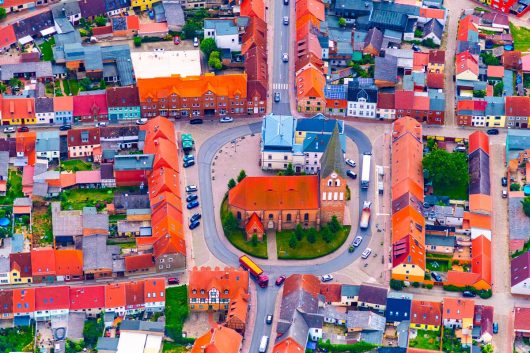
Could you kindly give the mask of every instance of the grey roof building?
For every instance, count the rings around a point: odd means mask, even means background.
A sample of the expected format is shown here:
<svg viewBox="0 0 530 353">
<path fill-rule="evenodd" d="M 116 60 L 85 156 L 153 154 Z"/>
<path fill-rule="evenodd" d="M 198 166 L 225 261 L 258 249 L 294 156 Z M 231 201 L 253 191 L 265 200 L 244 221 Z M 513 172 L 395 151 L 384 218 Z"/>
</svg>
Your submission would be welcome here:
<svg viewBox="0 0 530 353">
<path fill-rule="evenodd" d="M 153 163 L 154 159 L 154 155 L 150 154 L 143 154 L 141 155 L 116 155 L 114 158 L 114 170 L 118 171 L 135 170 L 151 170 Z"/>
<path fill-rule="evenodd" d="M 117 352 L 119 340 L 119 338 L 115 337 L 114 338 L 108 337 L 99 337 L 97 343 L 96 348 L 98 352 L 109 353 L 113 352 Z"/>
<path fill-rule="evenodd" d="M 58 131 L 37 131 L 36 148 L 36 152 L 44 152 L 55 151 L 60 152 L 60 137 Z"/>
<path fill-rule="evenodd" d="M 351 298 L 358 297 L 360 289 L 360 285 L 343 284 L 341 288 L 341 297 L 349 297 Z"/>
<path fill-rule="evenodd" d="M 150 207 L 149 196 L 145 194 L 141 194 L 121 193 L 117 192 L 114 196 L 114 200 L 113 202 L 117 211 L 122 211 L 134 209 L 149 209 Z"/>
<path fill-rule="evenodd" d="M 444 30 L 444 26 L 436 19 L 431 19 L 425 24 L 423 34 L 423 38 L 432 38 L 435 43 L 438 44 L 440 43 L 443 35 Z"/>
<path fill-rule="evenodd" d="M 83 218 L 82 224 L 84 229 L 88 229 L 101 230 L 105 232 L 104 234 L 108 233 L 109 227 L 109 215 L 106 213 L 98 213 L 96 207 L 84 207 L 82 213 L 82 220 Z"/>
<path fill-rule="evenodd" d="M 120 247 L 116 245 L 108 246 L 107 243 L 107 235 L 97 234 L 95 235 L 90 235 L 82 237 L 83 263 L 83 268 L 84 272 L 94 270 L 107 269 L 111 270 L 113 267 L 113 255 L 119 255 L 121 252 Z"/>
<path fill-rule="evenodd" d="M 321 166 L 321 177 L 327 177 L 333 173 L 335 173 L 341 177 L 345 177 L 344 159 L 344 155 L 341 143 L 339 137 L 338 123 L 334 129 L 325 151 L 320 160 Z"/>
<path fill-rule="evenodd" d="M 8 81 L 12 78 L 16 76 L 25 75 L 29 75 L 37 79 L 51 78 L 53 77 L 52 66 L 51 62 L 47 61 L 48 62 L 23 62 L 15 64 L 6 64 L 0 66 L 0 81 Z"/>
<path fill-rule="evenodd" d="M 113 12 L 120 10 L 124 10 L 130 7 L 131 7 L 131 0 L 105 0 L 105 9 L 106 13 Z"/>
<path fill-rule="evenodd" d="M 383 37 L 383 33 L 376 27 L 372 27 L 368 32 L 365 38 L 364 43 L 365 48 L 369 47 L 370 46 L 376 50 L 378 52 L 382 49 Z"/>
<path fill-rule="evenodd" d="M 394 56 L 390 55 L 385 55 L 385 57 L 376 57 L 375 59 L 374 80 L 388 82 L 394 84 L 398 83 L 398 58 Z"/>
<path fill-rule="evenodd" d="M 122 320 L 120 327 L 120 331 L 142 331 L 152 333 L 164 333 L 165 325 L 163 322 L 156 322 L 136 320 Z"/>
<path fill-rule="evenodd" d="M 169 30 L 172 31 L 180 31 L 185 23 L 185 18 L 184 14 L 180 0 L 163 0 L 162 2 L 166 17 Z"/>
<path fill-rule="evenodd" d="M 68 1 L 62 1 L 58 3 L 51 6 L 52 14 L 54 19 L 61 18 L 68 18 L 81 15 L 81 11 L 78 0 L 70 0 Z"/>
<path fill-rule="evenodd" d="M 382 342 L 386 321 L 384 317 L 370 311 L 348 311 L 346 321 L 346 326 L 348 331 L 355 332 L 361 331 L 361 340 L 374 344 L 381 344 Z"/>
<path fill-rule="evenodd" d="M 348 86 L 347 101 L 352 102 L 357 102 L 361 99 L 364 99 L 366 103 L 377 103 L 377 88 L 360 88 L 356 87 L 354 83 L 350 82 Z"/>
<path fill-rule="evenodd" d="M 456 237 L 454 236 L 443 236 L 428 234 L 426 234 L 425 241 L 426 246 L 438 246 L 451 247 L 455 247 L 456 245 Z"/>
<path fill-rule="evenodd" d="M 388 289 L 383 287 L 367 284 L 361 284 L 359 294 L 359 302 L 376 305 L 382 306 L 386 306 L 387 300 Z"/>
<path fill-rule="evenodd" d="M 40 97 L 35 99 L 35 112 L 38 113 L 47 113 L 54 112 L 53 105 L 53 98 L 44 97 Z"/>
</svg>

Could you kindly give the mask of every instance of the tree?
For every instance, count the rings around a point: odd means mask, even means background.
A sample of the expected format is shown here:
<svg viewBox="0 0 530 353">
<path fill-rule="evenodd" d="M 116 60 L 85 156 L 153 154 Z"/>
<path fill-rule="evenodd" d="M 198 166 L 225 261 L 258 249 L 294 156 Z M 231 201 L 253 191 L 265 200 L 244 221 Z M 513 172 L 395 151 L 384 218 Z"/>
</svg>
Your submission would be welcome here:
<svg viewBox="0 0 530 353">
<path fill-rule="evenodd" d="M 202 28 L 201 24 L 196 22 L 193 20 L 188 20 L 185 24 L 182 29 L 181 36 L 182 39 L 191 39 L 195 37 L 197 33 L 198 30 L 202 30 Z"/>
<path fill-rule="evenodd" d="M 494 87 L 494 96 L 503 96 L 504 90 L 504 83 L 501 81 L 499 81 Z"/>
<path fill-rule="evenodd" d="M 228 183 L 228 188 L 229 190 L 236 186 L 236 182 L 233 178 L 229 180 Z"/>
<path fill-rule="evenodd" d="M 142 38 L 138 36 L 137 36 L 133 38 L 134 46 L 136 47 L 140 47 L 142 43 Z"/>
<path fill-rule="evenodd" d="M 5 84 L 1 83 L 0 84 L 0 93 L 4 93 L 7 89 L 7 86 Z"/>
<path fill-rule="evenodd" d="M 518 183 L 511 183 L 510 186 L 510 191 L 520 191 L 521 187 L 522 186 Z"/>
<path fill-rule="evenodd" d="M 451 189 L 462 188 L 466 186 L 469 179 L 467 157 L 465 153 L 458 152 L 450 153 L 443 149 L 436 148 L 424 157 L 422 162 L 424 170 L 428 172 L 430 179 L 432 180 L 435 191 L 437 187 L 441 188 L 445 190 Z"/>
<path fill-rule="evenodd" d="M 104 325 L 101 317 L 97 319 L 90 319 L 86 320 L 84 325 L 83 332 L 83 337 L 86 344 L 91 347 L 95 347 L 98 339 L 102 334 L 104 327 Z"/>
<path fill-rule="evenodd" d="M 494 56 L 490 52 L 484 51 L 480 54 L 480 56 L 485 64 L 488 66 L 496 66 L 500 64 L 500 59 Z"/>
<path fill-rule="evenodd" d="M 204 53 L 206 57 L 210 57 L 210 55 L 213 51 L 217 51 L 218 49 L 215 41 L 214 38 L 204 38 L 200 44 L 200 50 Z"/>
<path fill-rule="evenodd" d="M 23 86 L 23 84 L 20 79 L 16 78 L 17 77 L 12 77 L 9 81 L 9 86 L 12 88 L 19 88 Z"/>
<path fill-rule="evenodd" d="M 223 230 L 227 233 L 231 233 L 236 230 L 238 229 L 238 222 L 234 215 L 233 216 L 232 212 L 228 212 L 222 221 L 223 226 Z"/>
<path fill-rule="evenodd" d="M 312 244 L 316 242 L 317 232 L 315 228 L 310 228 L 307 232 L 307 236 L 308 242 Z"/>
<path fill-rule="evenodd" d="M 105 26 L 107 22 L 107 18 L 104 16 L 96 16 L 94 20 L 95 23 L 97 27 L 101 27 Z"/>
<path fill-rule="evenodd" d="M 304 232 L 302 227 L 301 224 L 297 224 L 296 229 L 295 227 L 294 233 L 298 241 L 301 241 L 303 238 Z"/>
<path fill-rule="evenodd" d="M 340 19 L 339 17 L 338 23 L 340 27 L 346 27 L 347 23 L 345 18 L 341 17 Z"/>
<path fill-rule="evenodd" d="M 427 38 L 421 42 L 423 46 L 430 48 L 435 48 L 439 47 L 439 45 L 435 43 L 433 39 L 431 38 Z"/>
<path fill-rule="evenodd" d="M 218 70 L 222 69 L 222 63 L 220 59 L 220 54 L 218 51 L 215 51 L 211 52 L 208 62 L 208 65 L 213 68 L 217 70 Z"/>
<path fill-rule="evenodd" d="M 334 215 L 333 215 L 331 220 L 328 224 L 328 226 L 330 230 L 332 233 L 336 233 L 340 231 L 341 229 L 341 225 L 338 220 L 338 218 Z"/>
<path fill-rule="evenodd" d="M 324 226 L 323 226 L 321 230 L 322 239 L 327 243 L 331 242 L 332 238 L 333 238 L 333 234 L 329 228 L 330 227 Z"/>
<path fill-rule="evenodd" d="M 481 352 L 484 353 L 492 353 L 494 352 L 493 347 L 491 344 L 486 344 L 488 345 L 483 345 L 481 348 Z"/>
<path fill-rule="evenodd" d="M 293 176 L 295 173 L 292 163 L 289 163 L 286 170 L 285 169 L 284 175 L 287 176 Z"/>
<path fill-rule="evenodd" d="M 99 89 L 106 89 L 107 85 L 104 79 L 101 79 L 99 85 Z"/>
<path fill-rule="evenodd" d="M 6 12 L 5 8 L 0 8 L 0 20 L 5 18 L 7 16 L 7 12 Z"/>
<path fill-rule="evenodd" d="M 404 286 L 404 282 L 399 280 L 391 279 L 390 282 L 390 288 L 394 290 L 398 291 L 402 290 Z"/>
<path fill-rule="evenodd" d="M 251 245 L 254 247 L 256 247 L 258 243 L 258 239 L 257 234 L 253 234 L 251 240 Z"/>
<path fill-rule="evenodd" d="M 480 98 L 484 98 L 486 94 L 486 91 L 484 90 L 473 90 L 473 97 Z"/>
<path fill-rule="evenodd" d="M 523 210 L 526 216 L 530 217 L 530 196 L 526 196 L 521 202 L 522 204 Z"/>
<path fill-rule="evenodd" d="M 239 183 L 240 182 L 247 176 L 245 170 L 241 170 L 237 178 L 237 182 Z"/>
<path fill-rule="evenodd" d="M 87 91 L 91 89 L 92 82 L 87 76 L 79 81 L 79 84 L 84 91 Z"/>
<path fill-rule="evenodd" d="M 297 240 L 295 235 L 293 234 L 292 234 L 290 239 L 289 242 L 289 247 L 293 249 L 296 248 L 297 244 Z"/>
</svg>

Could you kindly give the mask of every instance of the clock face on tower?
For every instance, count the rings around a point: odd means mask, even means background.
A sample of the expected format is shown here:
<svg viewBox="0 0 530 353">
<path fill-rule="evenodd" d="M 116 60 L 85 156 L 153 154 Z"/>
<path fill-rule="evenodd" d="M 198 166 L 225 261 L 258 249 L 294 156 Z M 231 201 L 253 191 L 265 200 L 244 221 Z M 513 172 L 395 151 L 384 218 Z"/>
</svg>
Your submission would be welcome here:
<svg viewBox="0 0 530 353">
<path fill-rule="evenodd" d="M 329 176 L 333 179 L 337 178 L 337 174 L 335 173 L 333 173 Z"/>
</svg>

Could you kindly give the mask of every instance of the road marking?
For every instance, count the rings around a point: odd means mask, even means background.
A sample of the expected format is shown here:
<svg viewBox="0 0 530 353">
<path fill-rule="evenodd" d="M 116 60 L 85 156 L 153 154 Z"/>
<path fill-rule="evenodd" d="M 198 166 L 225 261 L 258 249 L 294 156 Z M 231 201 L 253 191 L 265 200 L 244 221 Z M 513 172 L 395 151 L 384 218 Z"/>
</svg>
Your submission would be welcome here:
<svg viewBox="0 0 530 353">
<path fill-rule="evenodd" d="M 286 83 L 273 83 L 273 89 L 278 90 L 287 90 L 288 88 L 288 84 Z"/>
<path fill-rule="evenodd" d="M 392 214 L 386 213 L 376 213 L 377 216 L 389 216 Z"/>
</svg>

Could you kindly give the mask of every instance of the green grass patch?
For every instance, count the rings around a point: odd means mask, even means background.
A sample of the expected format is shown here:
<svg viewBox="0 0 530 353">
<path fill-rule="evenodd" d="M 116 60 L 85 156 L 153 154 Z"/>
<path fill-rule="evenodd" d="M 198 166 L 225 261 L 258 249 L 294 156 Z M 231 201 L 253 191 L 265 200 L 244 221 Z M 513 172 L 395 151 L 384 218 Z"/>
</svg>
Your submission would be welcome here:
<svg viewBox="0 0 530 353">
<path fill-rule="evenodd" d="M 426 265 L 427 269 L 431 271 L 442 272 L 446 272 L 450 269 L 450 265 L 449 261 L 445 260 L 441 260 L 427 259 L 426 261 Z"/>
<path fill-rule="evenodd" d="M 39 47 L 42 53 L 42 61 L 52 61 L 53 59 L 53 53 L 52 48 L 55 44 L 55 40 L 52 36 L 49 40 L 43 42 Z"/>
<path fill-rule="evenodd" d="M 450 329 L 446 328 L 443 332 L 443 346 L 442 351 L 444 352 L 459 353 L 470 352 L 470 348 L 468 347 L 462 347 L 462 345 L 461 340 L 457 338 L 455 334 L 454 329 Z"/>
<path fill-rule="evenodd" d="M 188 338 L 184 339 L 182 336 L 182 331 L 184 322 L 189 314 L 187 291 L 187 285 L 180 286 L 166 288 L 166 304 L 165 308 L 166 326 L 166 334 L 177 343 L 188 343 L 193 342 L 193 339 Z"/>
<path fill-rule="evenodd" d="M 81 210 L 85 207 L 96 207 L 100 211 L 104 209 L 106 205 L 113 202 L 115 189 L 109 188 L 104 188 L 100 189 L 74 189 L 63 191 L 60 196 L 61 200 L 61 208 L 64 210 Z"/>
<path fill-rule="evenodd" d="M 528 51 L 530 48 L 530 29 L 524 27 L 520 27 L 510 23 L 510 31 L 513 37 L 515 50 L 518 50 L 524 52 Z"/>
<path fill-rule="evenodd" d="M 7 188 L 6 196 L 0 197 L 0 205 L 7 205 L 12 206 L 14 198 L 24 197 L 24 194 L 22 192 L 22 177 L 21 173 L 11 170 L 8 175 Z"/>
<path fill-rule="evenodd" d="M 0 329 L 0 352 L 34 352 L 34 333 L 33 326 L 29 327 L 4 328 Z"/>
<path fill-rule="evenodd" d="M 468 184 L 462 185 L 455 185 L 447 187 L 441 187 L 443 186 L 433 184 L 433 190 L 435 195 L 443 196 L 447 196 L 453 200 L 468 200 Z"/>
<path fill-rule="evenodd" d="M 409 339 L 409 347 L 425 349 L 432 350 L 439 350 L 440 346 L 440 331 L 422 330 L 417 330 L 417 336 L 413 339 Z"/>
<path fill-rule="evenodd" d="M 122 249 L 129 249 L 136 248 L 136 242 L 134 238 L 130 238 L 132 239 L 124 239 L 124 241 L 121 241 L 117 239 L 111 239 L 107 240 L 107 245 L 117 245 Z"/>
<path fill-rule="evenodd" d="M 247 241 L 243 230 L 239 228 L 227 231 L 226 227 L 223 227 L 226 238 L 238 249 L 244 252 L 249 255 L 259 258 L 268 259 L 267 246 L 267 239 L 265 234 L 262 241 L 258 241 L 254 246 L 251 241 Z M 224 220 L 229 212 L 227 198 L 225 198 L 222 203 L 221 208 L 221 219 Z"/>
<path fill-rule="evenodd" d="M 104 324 L 103 319 L 104 318 L 100 317 L 96 319 L 94 318 L 90 318 L 85 321 L 83 331 L 83 335 L 84 341 L 88 346 L 93 348 L 96 347 L 97 341 L 100 336 L 101 338 L 104 328 Z"/>
<path fill-rule="evenodd" d="M 78 81 L 75 79 L 70 79 L 69 82 L 69 84 L 72 95 L 74 95 L 74 96 L 78 94 L 80 89 Z"/>
<path fill-rule="evenodd" d="M 322 257 L 335 251 L 347 240 L 351 227 L 352 226 L 343 226 L 343 228 L 333 236 L 330 242 L 325 242 L 321 234 L 317 234 L 315 243 L 310 243 L 306 234 L 301 240 L 297 242 L 295 247 L 291 248 L 289 243 L 294 233 L 294 230 L 286 230 L 276 233 L 277 251 L 279 259 L 312 259 Z"/>
<path fill-rule="evenodd" d="M 453 255 L 437 254 L 431 253 L 427 253 L 426 256 L 427 258 L 438 259 L 452 259 Z"/>
<path fill-rule="evenodd" d="M 70 85 L 69 84 L 68 80 L 63 80 L 62 83 L 63 90 L 64 94 L 68 96 L 71 95 Z"/>
<path fill-rule="evenodd" d="M 70 159 L 72 160 L 68 160 L 61 162 L 61 170 L 68 171 L 76 172 L 77 171 L 88 171 L 93 170 L 93 168 L 92 164 L 79 159 Z"/>
<path fill-rule="evenodd" d="M 165 353 L 185 353 L 188 351 L 184 346 L 176 344 L 171 342 L 165 341 L 163 344 L 163 348 L 162 352 Z"/>
</svg>

